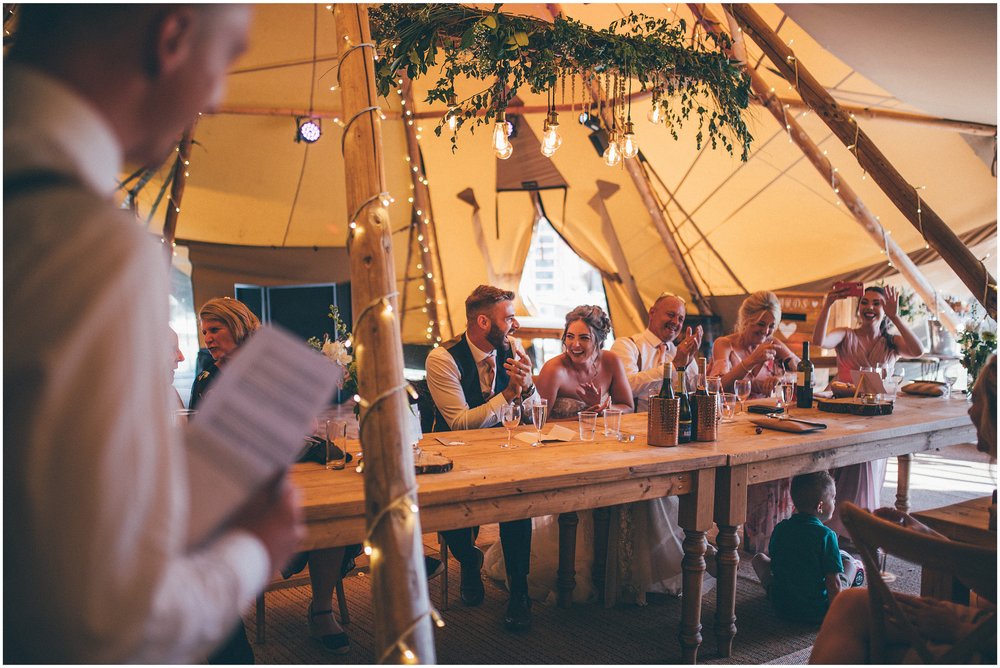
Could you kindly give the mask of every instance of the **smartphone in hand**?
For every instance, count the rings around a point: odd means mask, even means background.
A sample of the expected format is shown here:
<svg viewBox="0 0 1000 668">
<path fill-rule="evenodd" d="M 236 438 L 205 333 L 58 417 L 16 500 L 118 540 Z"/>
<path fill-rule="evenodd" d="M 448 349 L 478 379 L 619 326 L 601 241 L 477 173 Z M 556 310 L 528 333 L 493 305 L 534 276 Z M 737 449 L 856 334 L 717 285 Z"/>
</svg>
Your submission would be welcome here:
<svg viewBox="0 0 1000 668">
<path fill-rule="evenodd" d="M 847 291 L 845 296 L 852 297 L 861 297 L 864 292 L 864 288 L 863 283 L 859 282 L 842 281 L 838 281 L 833 284 L 833 289 L 838 291 L 846 289 Z"/>
</svg>

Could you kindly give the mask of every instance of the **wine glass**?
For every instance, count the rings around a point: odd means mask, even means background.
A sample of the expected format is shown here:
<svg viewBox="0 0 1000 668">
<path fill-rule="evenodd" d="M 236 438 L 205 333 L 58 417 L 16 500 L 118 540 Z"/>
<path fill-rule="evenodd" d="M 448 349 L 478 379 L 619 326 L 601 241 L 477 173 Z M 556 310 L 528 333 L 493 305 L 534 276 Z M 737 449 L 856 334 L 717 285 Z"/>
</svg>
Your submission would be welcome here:
<svg viewBox="0 0 1000 668">
<path fill-rule="evenodd" d="M 539 399 L 532 407 L 532 421 L 537 431 L 537 441 L 531 444 L 532 447 L 540 447 L 542 444 L 542 430 L 545 424 L 547 416 L 548 403 L 546 399 Z"/>
<path fill-rule="evenodd" d="M 949 365 L 943 372 L 943 377 L 947 387 L 947 398 L 952 398 L 952 389 L 959 377 L 959 370 L 957 365 Z"/>
<path fill-rule="evenodd" d="M 752 381 L 748 378 L 736 379 L 734 386 L 736 396 L 739 400 L 741 413 L 745 413 L 745 401 L 750 397 Z"/>
<path fill-rule="evenodd" d="M 502 448 L 511 448 L 512 431 L 520 424 L 522 413 L 521 405 L 515 404 L 506 404 L 501 407 L 500 415 L 502 423 L 507 432 L 507 439 L 506 443 L 501 445 Z"/>
</svg>

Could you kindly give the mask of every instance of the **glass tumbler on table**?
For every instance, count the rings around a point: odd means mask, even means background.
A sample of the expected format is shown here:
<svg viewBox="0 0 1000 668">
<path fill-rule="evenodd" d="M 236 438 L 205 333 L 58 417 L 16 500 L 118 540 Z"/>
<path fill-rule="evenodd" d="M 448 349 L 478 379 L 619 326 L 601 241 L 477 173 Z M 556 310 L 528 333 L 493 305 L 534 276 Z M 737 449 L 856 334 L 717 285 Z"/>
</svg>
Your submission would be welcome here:
<svg viewBox="0 0 1000 668">
<path fill-rule="evenodd" d="M 733 419 L 737 402 L 737 395 L 733 393 L 721 393 L 721 409 L 722 423 L 733 423 L 735 419 Z"/>
<path fill-rule="evenodd" d="M 347 424 L 345 421 L 333 420 L 326 420 L 326 469 L 331 470 L 341 470 L 345 468 L 346 464 L 347 434 Z"/>
<path fill-rule="evenodd" d="M 608 408 L 603 410 L 604 426 L 603 436 L 609 436 L 618 437 L 620 432 L 622 410 L 615 408 Z"/>
<path fill-rule="evenodd" d="M 501 445 L 502 448 L 511 448 L 512 431 L 520 424 L 522 412 L 520 404 L 507 404 L 501 407 L 501 420 L 504 427 L 507 431 L 507 439 L 506 443 Z"/>
<path fill-rule="evenodd" d="M 578 415 L 579 429 L 579 433 L 581 441 L 593 441 L 595 437 L 597 417 L 597 412 L 593 411 L 581 411 Z"/>
<path fill-rule="evenodd" d="M 530 447 L 540 447 L 542 444 L 542 430 L 546 422 L 548 409 L 548 403 L 546 399 L 539 399 L 532 407 L 532 420 L 537 432 L 537 440 Z"/>
</svg>

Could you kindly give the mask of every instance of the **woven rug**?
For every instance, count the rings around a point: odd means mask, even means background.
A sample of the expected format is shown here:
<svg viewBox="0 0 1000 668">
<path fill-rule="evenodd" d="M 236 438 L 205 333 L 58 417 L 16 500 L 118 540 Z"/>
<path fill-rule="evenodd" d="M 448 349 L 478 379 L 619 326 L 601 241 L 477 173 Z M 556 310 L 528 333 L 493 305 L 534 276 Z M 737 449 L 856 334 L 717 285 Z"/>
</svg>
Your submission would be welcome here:
<svg viewBox="0 0 1000 668">
<path fill-rule="evenodd" d="M 682 663 L 678 636 L 682 600 L 665 596 L 652 597 L 646 607 L 624 606 L 608 609 L 595 605 L 578 604 L 569 609 L 533 605 L 533 629 L 526 634 L 514 636 L 501 627 L 508 594 L 496 583 L 486 580 L 486 600 L 476 608 L 463 607 L 458 598 L 459 564 L 453 558 L 450 563 L 450 607 L 441 613 L 447 626 L 435 630 L 436 662 L 444 664 L 644 664 Z M 362 568 L 344 580 L 352 623 L 346 627 L 351 639 L 351 653 L 334 656 L 307 635 L 306 620 L 310 589 L 306 586 L 267 593 L 266 643 L 255 644 L 256 620 L 253 610 L 244 617 L 258 664 L 376 664 L 374 649 L 374 616 L 367 569 Z M 730 658 L 720 658 L 713 629 L 716 604 L 716 588 L 703 597 L 703 642 L 698 658 L 700 664 L 806 664 L 818 627 L 781 620 L 773 612 L 745 554 L 741 556 L 737 582 L 737 633 Z M 980 496 L 993 488 L 993 475 L 979 462 L 974 470 L 962 470 L 974 456 L 967 447 L 954 459 L 942 458 L 940 454 L 916 456 L 910 500 L 914 509 L 930 508 Z M 914 594 L 919 592 L 919 567 L 889 558 L 887 569 L 898 577 L 891 589 Z M 496 524 L 484 526 L 477 544 L 484 549 L 498 537 Z M 431 603 L 440 609 L 440 577 L 429 584 Z M 896 489 L 888 484 L 882 494 L 883 505 L 892 504 Z M 425 536 L 429 555 L 437 549 L 432 536 Z M 889 480 L 895 480 L 894 460 L 890 460 Z M 973 480 L 971 486 L 957 480 Z"/>
</svg>

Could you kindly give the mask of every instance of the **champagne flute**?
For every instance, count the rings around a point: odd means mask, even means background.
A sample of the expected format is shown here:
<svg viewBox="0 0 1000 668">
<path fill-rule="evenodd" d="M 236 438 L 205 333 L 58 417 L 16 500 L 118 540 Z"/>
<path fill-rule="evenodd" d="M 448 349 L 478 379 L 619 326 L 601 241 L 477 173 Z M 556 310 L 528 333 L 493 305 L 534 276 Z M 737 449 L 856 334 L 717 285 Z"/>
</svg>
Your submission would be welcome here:
<svg viewBox="0 0 1000 668">
<path fill-rule="evenodd" d="M 748 377 L 735 380 L 734 389 L 740 404 L 740 412 L 745 413 L 745 401 L 750 397 L 752 381 Z"/>
<path fill-rule="evenodd" d="M 511 448 L 512 431 L 520 424 L 522 412 L 520 404 L 505 404 L 501 409 L 501 420 L 504 427 L 507 431 L 507 442 L 499 447 L 503 448 Z"/>
<path fill-rule="evenodd" d="M 537 432 L 537 441 L 531 444 L 532 447 L 540 447 L 542 444 L 542 430 L 545 424 L 547 416 L 548 403 L 546 399 L 539 399 L 532 407 L 532 420 Z"/>
</svg>

